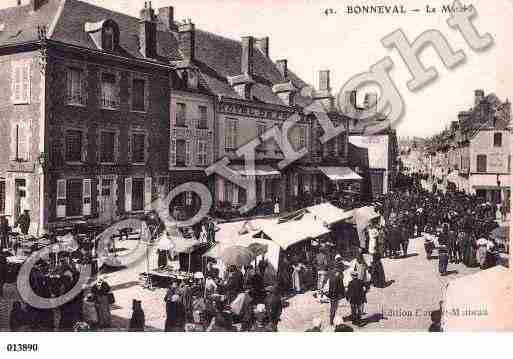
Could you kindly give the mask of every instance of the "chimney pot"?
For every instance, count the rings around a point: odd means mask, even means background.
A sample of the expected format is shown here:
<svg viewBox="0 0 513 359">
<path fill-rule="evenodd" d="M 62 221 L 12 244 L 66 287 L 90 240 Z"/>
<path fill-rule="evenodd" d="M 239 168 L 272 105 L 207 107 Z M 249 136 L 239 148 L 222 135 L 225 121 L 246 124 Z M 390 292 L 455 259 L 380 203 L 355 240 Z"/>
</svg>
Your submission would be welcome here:
<svg viewBox="0 0 513 359">
<path fill-rule="evenodd" d="M 242 38 L 242 44 L 241 67 L 241 73 L 249 76 L 253 76 L 253 58 L 254 42 L 254 38 L 251 36 L 247 36 Z"/>
<path fill-rule="evenodd" d="M 159 8 L 158 13 L 158 17 L 159 21 L 163 24 L 166 30 L 175 31 L 177 30 L 177 26 L 175 25 L 174 16 L 174 8 L 171 6 L 167 7 L 165 7 Z"/>
<path fill-rule="evenodd" d="M 154 9 L 151 8 L 151 3 L 145 2 L 145 8 L 140 11 L 139 32 L 140 50 L 143 55 L 148 58 L 155 58 L 157 50 L 157 25 L 155 21 L 155 14 Z"/>
<path fill-rule="evenodd" d="M 288 63 L 287 59 L 280 59 L 282 60 L 277 60 L 277 66 L 280 72 L 282 77 L 284 80 L 288 79 Z"/>
<path fill-rule="evenodd" d="M 195 55 L 195 25 L 192 23 L 183 23 L 179 25 L 178 30 L 179 34 L 178 38 L 179 44 L 179 49 L 185 61 L 189 61 L 190 62 L 194 61 Z"/>
<path fill-rule="evenodd" d="M 330 71 L 328 70 L 320 70 L 319 73 L 319 90 L 322 91 L 327 91 L 327 92 L 331 91 L 330 84 Z"/>
<path fill-rule="evenodd" d="M 269 56 L 269 37 L 264 37 L 255 40 L 255 43 L 258 49 L 268 58 Z"/>
</svg>

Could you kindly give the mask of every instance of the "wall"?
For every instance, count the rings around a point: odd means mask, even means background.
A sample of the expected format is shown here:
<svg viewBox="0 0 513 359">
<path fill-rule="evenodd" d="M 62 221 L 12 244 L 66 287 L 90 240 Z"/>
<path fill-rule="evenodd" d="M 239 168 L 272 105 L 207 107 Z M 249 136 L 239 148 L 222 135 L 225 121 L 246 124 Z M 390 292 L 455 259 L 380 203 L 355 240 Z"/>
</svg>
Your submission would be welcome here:
<svg viewBox="0 0 513 359">
<path fill-rule="evenodd" d="M 508 156 L 510 155 L 511 147 L 511 136 L 509 132 L 504 130 L 497 131 L 491 130 L 482 130 L 472 139 L 470 144 L 471 172 L 476 174 L 477 170 L 477 155 L 483 154 L 487 156 L 487 173 L 499 173 L 504 174 L 509 173 L 508 168 Z M 502 147 L 494 147 L 493 145 L 494 133 L 502 133 Z"/>
</svg>

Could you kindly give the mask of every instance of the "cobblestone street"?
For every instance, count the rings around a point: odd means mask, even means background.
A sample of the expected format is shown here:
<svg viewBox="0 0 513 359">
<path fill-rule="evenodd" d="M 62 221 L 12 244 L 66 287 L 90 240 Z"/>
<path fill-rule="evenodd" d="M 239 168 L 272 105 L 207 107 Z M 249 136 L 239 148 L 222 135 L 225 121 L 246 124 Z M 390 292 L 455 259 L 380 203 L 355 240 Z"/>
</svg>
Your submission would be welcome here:
<svg viewBox="0 0 513 359">
<path fill-rule="evenodd" d="M 388 259 L 383 260 L 386 276 L 389 286 L 383 289 L 372 288 L 367 296 L 368 302 L 364 318 L 367 323 L 355 331 L 426 331 L 430 324 L 430 311 L 438 309 L 438 304 L 443 296 L 443 289 L 447 282 L 458 277 L 474 273 L 480 269 L 476 268 L 467 268 L 462 264 L 449 264 L 449 270 L 451 274 L 441 278 L 438 273 L 438 261 L 434 259 L 428 261 L 425 256 L 422 237 L 411 241 L 409 250 L 410 254 L 408 258 Z M 139 285 L 138 274 L 144 271 L 145 264 L 143 263 L 136 267 L 106 275 L 108 282 L 112 285 L 116 298 L 116 304 L 113 308 L 113 325 L 117 328 L 126 328 L 131 314 L 132 299 L 142 300 L 146 318 L 147 330 L 163 330 L 165 319 L 164 289 L 146 290 Z M 280 331 L 303 331 L 310 327 L 313 319 L 317 317 L 322 318 L 324 331 L 333 330 L 326 327 L 329 321 L 329 304 L 320 304 L 311 291 L 287 299 L 288 305 L 284 310 L 279 328 Z M 350 313 L 350 307 L 346 301 L 341 301 L 337 314 L 347 318 Z M 350 320 L 346 324 L 351 325 Z"/>
</svg>

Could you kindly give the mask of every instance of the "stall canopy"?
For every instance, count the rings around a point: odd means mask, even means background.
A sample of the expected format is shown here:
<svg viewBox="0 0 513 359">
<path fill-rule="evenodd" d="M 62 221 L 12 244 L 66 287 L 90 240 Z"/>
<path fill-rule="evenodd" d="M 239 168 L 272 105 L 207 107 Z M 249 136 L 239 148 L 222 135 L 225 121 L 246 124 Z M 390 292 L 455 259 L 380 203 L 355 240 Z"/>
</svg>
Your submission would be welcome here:
<svg viewBox="0 0 513 359">
<path fill-rule="evenodd" d="M 325 175 L 332 181 L 353 180 L 360 180 L 363 178 L 348 167 L 318 167 L 321 172 Z"/>
<path fill-rule="evenodd" d="M 348 219 L 352 217 L 352 213 L 349 211 L 345 211 L 335 206 L 330 203 L 323 203 L 318 205 L 317 205 L 306 208 L 306 211 L 319 219 L 325 223 L 329 226 L 334 224 Z"/>
<path fill-rule="evenodd" d="M 266 237 L 278 245 L 285 250 L 295 244 L 311 239 L 317 238 L 326 234 L 330 233 L 330 230 L 320 221 L 314 219 L 312 215 L 307 216 L 305 215 L 300 219 L 282 223 L 272 224 L 265 226 L 253 236 L 259 238 Z"/>
<path fill-rule="evenodd" d="M 280 177 L 281 173 L 276 169 L 269 165 L 256 165 L 252 168 L 247 168 L 243 165 L 233 165 L 229 167 L 234 171 L 243 176 L 250 177 Z"/>
<path fill-rule="evenodd" d="M 497 266 L 474 274 L 455 279 L 448 284 L 443 305 L 443 314 L 442 325 L 444 331 L 511 331 L 513 327 L 513 285 L 513 277 L 507 267 Z"/>
</svg>

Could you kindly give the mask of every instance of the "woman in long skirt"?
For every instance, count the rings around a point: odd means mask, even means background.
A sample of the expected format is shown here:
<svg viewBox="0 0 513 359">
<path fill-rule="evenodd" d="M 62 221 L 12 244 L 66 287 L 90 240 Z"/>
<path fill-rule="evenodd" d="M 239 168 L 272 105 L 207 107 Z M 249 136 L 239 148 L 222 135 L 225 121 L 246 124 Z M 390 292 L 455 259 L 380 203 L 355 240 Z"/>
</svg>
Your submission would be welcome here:
<svg viewBox="0 0 513 359">
<path fill-rule="evenodd" d="M 111 305 L 110 301 L 109 296 L 111 290 L 109 285 L 105 282 L 103 278 L 99 278 L 96 284 L 92 289 L 92 292 L 96 300 L 97 309 L 98 313 L 99 325 L 102 328 L 109 328 L 111 325 Z"/>
<path fill-rule="evenodd" d="M 385 287 L 386 283 L 385 275 L 383 265 L 379 253 L 375 253 L 373 256 L 373 260 L 371 264 L 371 281 L 374 286 L 378 288 L 382 288 Z"/>
</svg>

